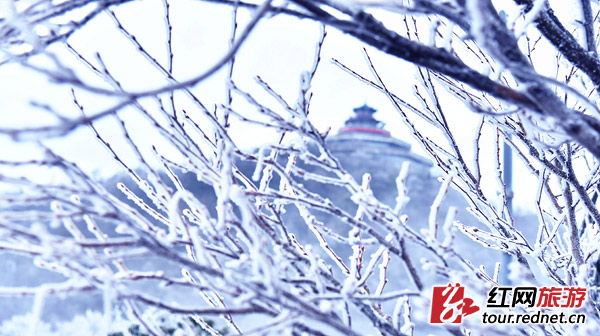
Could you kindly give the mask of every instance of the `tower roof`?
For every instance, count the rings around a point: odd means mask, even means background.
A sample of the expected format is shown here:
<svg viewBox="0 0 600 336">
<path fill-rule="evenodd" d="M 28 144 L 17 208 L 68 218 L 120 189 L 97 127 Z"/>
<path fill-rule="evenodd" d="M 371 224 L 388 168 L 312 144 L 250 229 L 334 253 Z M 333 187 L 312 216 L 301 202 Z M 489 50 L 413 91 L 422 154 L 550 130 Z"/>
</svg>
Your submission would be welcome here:
<svg viewBox="0 0 600 336">
<path fill-rule="evenodd" d="M 354 116 L 348 119 L 345 123 L 345 127 L 340 130 L 339 133 L 352 132 L 359 132 L 376 133 L 388 136 L 391 134 L 383 129 L 383 123 L 375 119 L 373 116 L 377 111 L 377 110 L 365 104 L 359 107 L 353 108 Z"/>
<path fill-rule="evenodd" d="M 362 106 L 354 108 L 353 111 L 358 114 L 359 113 L 365 113 L 374 114 L 377 110 L 369 106 L 366 103 L 362 105 Z"/>
</svg>

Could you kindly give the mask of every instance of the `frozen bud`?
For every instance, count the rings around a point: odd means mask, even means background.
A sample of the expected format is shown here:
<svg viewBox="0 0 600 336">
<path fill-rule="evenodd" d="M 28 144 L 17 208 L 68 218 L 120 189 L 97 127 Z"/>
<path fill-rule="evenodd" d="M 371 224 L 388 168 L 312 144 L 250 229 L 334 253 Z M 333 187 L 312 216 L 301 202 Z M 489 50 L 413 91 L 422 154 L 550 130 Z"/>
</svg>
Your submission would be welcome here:
<svg viewBox="0 0 600 336">
<path fill-rule="evenodd" d="M 319 307 L 320 311 L 325 314 L 327 314 L 331 312 L 333 310 L 334 306 L 331 301 L 324 300 L 320 302 Z"/>
<path fill-rule="evenodd" d="M 362 178 L 362 188 L 365 190 L 371 189 L 370 188 L 371 175 L 369 173 L 365 173 Z"/>
</svg>

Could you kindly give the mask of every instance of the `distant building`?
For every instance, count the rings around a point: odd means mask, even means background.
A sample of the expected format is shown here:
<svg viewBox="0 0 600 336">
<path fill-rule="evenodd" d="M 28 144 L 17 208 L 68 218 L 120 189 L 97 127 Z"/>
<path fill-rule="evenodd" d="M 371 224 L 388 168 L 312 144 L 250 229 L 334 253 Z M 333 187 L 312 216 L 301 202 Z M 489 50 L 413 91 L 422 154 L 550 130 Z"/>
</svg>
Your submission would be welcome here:
<svg viewBox="0 0 600 336">
<path fill-rule="evenodd" d="M 396 180 L 404 162 L 410 162 L 411 166 L 409 176 L 406 183 L 411 200 L 406 208 L 409 218 L 417 215 L 421 215 L 426 211 L 433 200 L 439 188 L 439 184 L 432 174 L 433 168 L 431 161 L 411 151 L 411 145 L 406 142 L 392 136 L 389 131 L 384 129 L 384 123 L 374 118 L 375 109 L 365 104 L 354 109 L 353 114 L 339 131 L 327 139 L 327 145 L 330 151 L 336 156 L 343 166 L 359 183 L 362 179 L 362 175 L 368 172 L 371 176 L 371 188 L 378 199 L 384 203 L 393 207 L 396 201 L 397 193 Z M 355 206 L 352 202 L 347 206 Z"/>
<path fill-rule="evenodd" d="M 411 161 L 423 168 L 432 166 L 430 161 L 411 152 L 411 145 L 399 139 L 392 137 L 390 133 L 383 128 L 384 124 L 374 118 L 374 114 L 377 110 L 365 104 L 354 109 L 354 115 L 346 121 L 344 127 L 339 130 L 338 134 L 330 137 L 327 142 L 329 149 L 334 153 L 339 154 L 340 158 L 346 154 L 372 157 L 400 162 L 407 160 Z"/>
</svg>

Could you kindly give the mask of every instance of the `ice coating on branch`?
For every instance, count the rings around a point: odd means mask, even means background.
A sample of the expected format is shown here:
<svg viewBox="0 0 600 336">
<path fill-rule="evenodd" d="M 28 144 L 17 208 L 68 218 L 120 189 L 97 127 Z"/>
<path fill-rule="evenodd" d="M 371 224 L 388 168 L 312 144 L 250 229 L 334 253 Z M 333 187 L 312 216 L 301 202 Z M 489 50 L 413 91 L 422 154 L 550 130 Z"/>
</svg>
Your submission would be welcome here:
<svg viewBox="0 0 600 336">
<path fill-rule="evenodd" d="M 117 298 L 117 293 L 114 288 L 115 283 L 114 283 L 112 278 L 112 274 L 107 273 L 104 278 L 103 299 L 103 324 L 104 328 L 103 333 L 109 333 L 112 325 L 114 314 L 113 306 L 114 302 Z"/>
<path fill-rule="evenodd" d="M 127 196 L 128 199 L 132 201 L 142 210 L 154 218 L 166 225 L 169 225 L 167 219 L 147 204 L 146 204 L 142 198 L 138 196 L 128 188 L 127 188 L 123 182 L 117 183 L 117 187 L 123 194 Z"/>
<path fill-rule="evenodd" d="M 183 234 L 185 230 L 182 218 L 182 212 L 180 209 L 180 201 L 184 200 L 187 197 L 188 198 L 192 197 L 187 191 L 183 190 L 178 190 L 171 198 L 168 203 L 169 225 L 169 229 L 167 239 L 173 242 L 178 236 L 179 231 Z"/>
<path fill-rule="evenodd" d="M 308 209 L 304 206 L 296 204 L 300 214 L 305 221 L 308 227 L 318 240 L 321 247 L 327 254 L 345 274 L 349 274 L 350 272 L 347 266 L 343 262 L 343 261 L 334 251 L 329 245 L 326 240 L 324 236 L 319 229 L 323 227 L 323 223 L 319 222 L 314 215 L 312 215 Z M 327 229 L 323 231 L 328 232 Z"/>
<path fill-rule="evenodd" d="M 452 44 L 454 28 L 454 23 L 450 22 L 445 22 L 444 27 L 444 31 L 442 34 L 442 38 L 439 43 L 439 47 L 444 49 L 449 52 L 452 50 Z"/>
<path fill-rule="evenodd" d="M 482 10 L 478 7 L 485 5 L 479 0 L 465 0 L 465 6 L 468 12 L 471 25 L 470 33 L 474 38 L 476 42 L 483 43 L 486 39 L 483 33 L 487 27 L 486 20 L 482 13 Z"/>
<path fill-rule="evenodd" d="M 160 200 L 160 196 L 154 190 L 153 185 L 157 189 L 160 184 L 157 183 L 157 179 L 149 182 L 146 180 L 141 179 L 141 180 L 134 179 L 138 186 L 144 193 L 154 204 L 157 208 L 163 208 L 164 206 L 163 202 Z M 153 176 L 152 174 L 148 174 L 148 178 L 152 178 Z"/>
<path fill-rule="evenodd" d="M 536 18 L 539 14 L 544 8 L 548 0 L 535 0 L 532 7 L 524 16 L 523 20 L 519 20 L 515 21 L 515 36 L 519 37 L 524 34 L 527 28 Z"/>
<path fill-rule="evenodd" d="M 408 190 L 406 186 L 407 181 L 407 177 L 411 166 L 411 161 L 405 161 L 402 165 L 401 169 L 396 180 L 396 184 L 398 192 L 398 195 L 396 199 L 396 205 L 394 209 L 394 214 L 399 215 L 406 205 L 410 200 L 410 197 L 408 197 Z"/>
<path fill-rule="evenodd" d="M 446 217 L 442 228 L 444 235 L 444 239 L 441 246 L 448 248 L 452 246 L 454 241 L 455 236 L 453 231 L 455 218 L 459 210 L 454 206 L 450 206 L 447 211 Z"/>
<path fill-rule="evenodd" d="M 357 290 L 358 284 L 359 269 L 358 269 L 360 262 L 359 258 L 361 254 L 361 242 L 360 231 L 358 228 L 354 228 L 350 230 L 348 235 L 349 241 L 352 246 L 353 253 L 350 257 L 350 273 L 345 279 L 340 293 L 344 299 L 350 299 L 354 294 Z"/>
<path fill-rule="evenodd" d="M 263 167 L 263 165 L 265 157 L 266 146 L 261 146 L 258 152 L 257 162 L 252 178 L 254 181 L 258 181 L 260 177 L 260 173 Z"/>
<path fill-rule="evenodd" d="M 37 333 L 37 327 L 40 322 L 40 320 L 44 304 L 47 294 L 47 290 L 45 286 L 40 286 L 37 291 L 35 297 L 31 315 L 32 315 L 32 319 L 31 319 L 28 331 L 28 336 L 35 336 Z"/>
<path fill-rule="evenodd" d="M 216 231 L 222 231 L 226 228 L 227 210 L 227 206 L 231 186 L 232 172 L 232 167 L 233 163 L 231 150 L 229 146 L 224 140 L 219 143 L 219 149 L 218 153 L 221 161 L 221 177 L 219 183 L 213 186 L 217 192 L 217 224 Z"/>
</svg>

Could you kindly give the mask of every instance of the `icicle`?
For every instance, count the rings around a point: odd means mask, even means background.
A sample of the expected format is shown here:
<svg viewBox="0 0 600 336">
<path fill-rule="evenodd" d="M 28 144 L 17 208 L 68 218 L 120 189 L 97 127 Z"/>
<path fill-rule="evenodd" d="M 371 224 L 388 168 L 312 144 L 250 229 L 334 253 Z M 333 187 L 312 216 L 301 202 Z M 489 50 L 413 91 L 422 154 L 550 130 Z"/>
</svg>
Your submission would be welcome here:
<svg viewBox="0 0 600 336">
<path fill-rule="evenodd" d="M 442 228 L 444 233 L 444 240 L 442 244 L 443 247 L 450 248 L 452 245 L 455 237 L 453 231 L 454 226 L 453 225 L 454 220 L 458 212 L 457 208 L 453 206 L 450 206 L 447 211 L 446 217 Z"/>
<path fill-rule="evenodd" d="M 40 286 L 36 293 L 32 310 L 32 316 L 28 333 L 29 336 L 33 336 L 37 335 L 37 329 L 38 325 L 41 321 L 41 316 L 47 293 L 46 286 Z"/>
<path fill-rule="evenodd" d="M 400 215 L 400 213 L 404 208 L 406 204 L 411 200 L 407 195 L 408 191 L 406 187 L 407 178 L 411 165 L 411 161 L 404 161 L 402 165 L 400 172 L 397 178 L 396 177 L 396 182 L 398 193 L 396 200 L 396 205 L 393 212 L 397 215 Z"/>
<path fill-rule="evenodd" d="M 429 234 L 432 239 L 437 239 L 437 230 L 438 226 L 437 219 L 441 204 L 445 197 L 448 192 L 449 187 L 456 173 L 453 172 L 444 179 L 436 197 L 433 202 L 430 208 L 429 217 Z"/>
<path fill-rule="evenodd" d="M 266 148 L 266 146 L 261 146 L 258 152 L 257 163 L 253 173 L 252 178 L 254 181 L 258 181 L 260 177 L 260 173 L 262 169 L 264 162 L 264 156 Z"/>
</svg>

